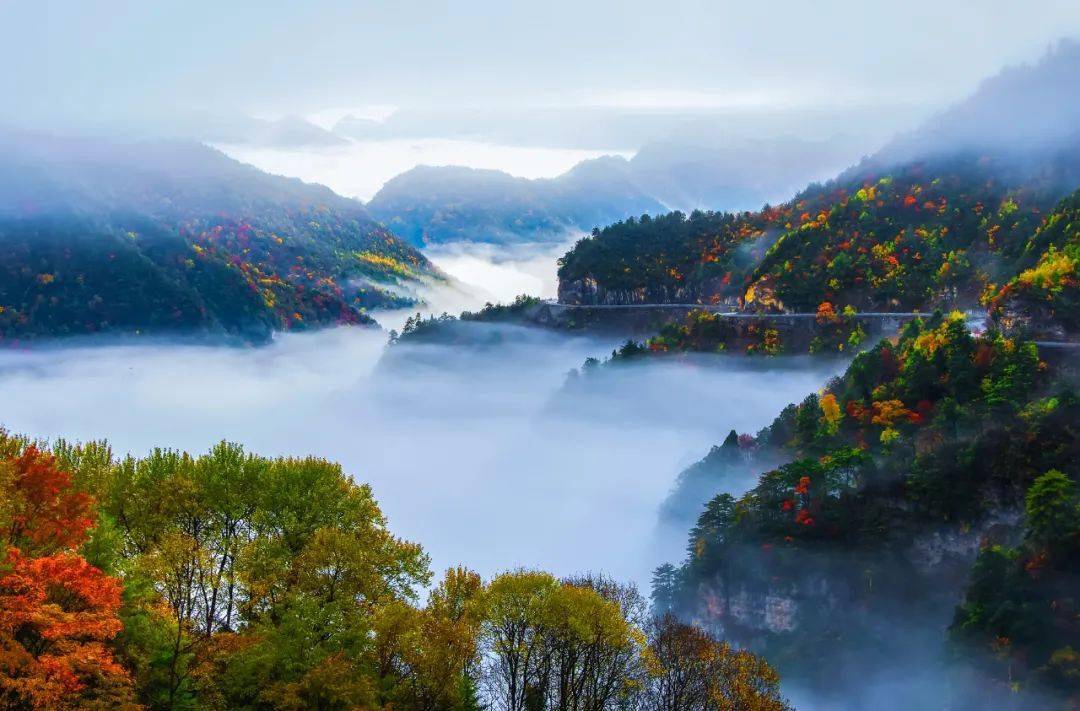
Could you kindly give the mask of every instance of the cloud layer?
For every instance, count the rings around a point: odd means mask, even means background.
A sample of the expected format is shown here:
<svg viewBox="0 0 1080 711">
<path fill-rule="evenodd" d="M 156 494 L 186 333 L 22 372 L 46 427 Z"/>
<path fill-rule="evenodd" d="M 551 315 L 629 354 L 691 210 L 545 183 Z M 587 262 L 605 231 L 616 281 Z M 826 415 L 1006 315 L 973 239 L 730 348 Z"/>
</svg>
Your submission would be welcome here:
<svg viewBox="0 0 1080 711">
<path fill-rule="evenodd" d="M 666 540 L 656 540 L 656 511 L 679 471 L 721 440 L 729 429 L 755 430 L 768 422 L 782 405 L 821 385 L 827 374 L 803 366 L 780 363 L 768 371 L 749 371 L 734 358 L 707 366 L 675 361 L 622 371 L 576 400 L 551 407 L 568 371 L 589 355 L 603 355 L 613 343 L 509 328 L 497 334 L 498 346 L 479 348 L 398 345 L 385 357 L 383 333 L 353 328 L 282 337 L 264 349 L 235 349 L 172 345 L 90 346 L 0 354 L 0 396 L 3 426 L 40 437 L 108 438 L 119 452 L 145 452 L 156 445 L 203 451 L 222 438 L 237 441 L 262 454 L 315 454 L 341 462 L 356 479 L 371 482 L 395 532 L 423 543 L 438 568 L 464 562 L 487 574 L 517 566 L 540 566 L 561 574 L 597 569 L 645 584 L 654 565 L 678 556 L 685 532 Z"/>
</svg>

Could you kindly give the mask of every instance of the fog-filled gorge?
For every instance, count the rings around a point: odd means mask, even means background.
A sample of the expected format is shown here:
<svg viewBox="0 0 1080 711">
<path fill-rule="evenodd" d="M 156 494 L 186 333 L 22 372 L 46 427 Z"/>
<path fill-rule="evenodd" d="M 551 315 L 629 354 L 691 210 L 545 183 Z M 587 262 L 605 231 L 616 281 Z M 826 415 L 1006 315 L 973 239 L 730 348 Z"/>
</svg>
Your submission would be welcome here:
<svg viewBox="0 0 1080 711">
<path fill-rule="evenodd" d="M 453 279 L 466 285 L 453 295 L 447 288 L 438 292 L 427 310 L 444 309 L 453 312 L 459 308 L 475 308 L 487 301 L 509 303 L 519 294 L 527 294 L 544 298 L 554 298 L 557 292 L 557 259 L 572 247 L 575 239 L 551 244 L 524 244 L 505 247 L 485 244 L 450 243 L 428 248 L 424 253 L 436 266 Z M 386 318 L 379 318 L 380 323 L 385 323 Z"/>
<path fill-rule="evenodd" d="M 343 328 L 302 335 L 282 335 L 266 348 L 240 349 L 182 345 L 106 345 L 95 343 L 0 354 L 0 400 L 5 403 L 3 427 L 38 437 L 78 439 L 107 438 L 118 452 L 146 453 L 156 446 L 202 452 L 224 437 L 261 454 L 319 455 L 340 462 L 356 480 L 370 482 L 395 534 L 420 542 L 431 555 L 434 570 L 465 562 L 486 576 L 520 566 L 546 568 L 559 575 L 597 569 L 647 588 L 650 569 L 665 560 L 681 557 L 685 531 L 670 540 L 655 540 L 656 511 L 681 468 L 700 458 L 731 429 L 753 432 L 770 421 L 782 406 L 821 386 L 828 374 L 823 367 L 777 361 L 770 370 L 748 371 L 734 359 L 719 358 L 709 365 L 672 361 L 625 369 L 588 393 L 587 403 L 572 400 L 553 408 L 566 373 L 589 356 L 604 356 L 613 342 L 510 328 L 501 332 L 502 344 L 479 349 L 398 344 L 384 356 L 385 333 L 373 329 Z"/>
<path fill-rule="evenodd" d="M 0 352 L 0 709 L 163 711 L 873 711 L 1080 708 L 1080 127 L 1080 1 L 906 2 L 902 12 L 865 2 L 587 2 L 235 3 L 42 0 L 0 4 L 0 51 L 15 70 L 0 78 Z"/>
</svg>

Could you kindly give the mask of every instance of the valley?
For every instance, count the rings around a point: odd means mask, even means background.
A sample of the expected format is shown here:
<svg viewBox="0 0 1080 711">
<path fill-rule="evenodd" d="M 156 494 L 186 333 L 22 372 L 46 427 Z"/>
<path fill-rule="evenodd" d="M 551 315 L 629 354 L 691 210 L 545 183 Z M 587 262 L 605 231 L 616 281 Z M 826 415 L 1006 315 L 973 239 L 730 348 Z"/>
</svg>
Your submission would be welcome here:
<svg viewBox="0 0 1080 711">
<path fill-rule="evenodd" d="M 423 343 L 384 351 L 384 333 L 342 327 L 309 334 L 289 334 L 258 350 L 207 346 L 94 344 L 0 354 L 0 400 L 6 403 L 3 423 L 10 431 L 81 441 L 108 439 L 116 451 L 142 455 L 159 446 L 201 452 L 224 438 L 266 455 L 302 455 L 320 451 L 372 486 L 395 531 L 425 543 L 436 570 L 466 562 L 487 577 L 502 570 L 539 565 L 562 576 L 587 571 L 602 557 L 608 573 L 646 588 L 653 568 L 679 553 L 683 536 L 656 539 L 657 509 L 680 471 L 729 428 L 756 432 L 781 407 L 822 383 L 839 366 L 797 361 L 755 371 L 733 363 L 644 367 L 564 402 L 561 394 L 566 372 L 591 356 L 604 356 L 617 339 L 530 332 L 516 327 L 485 327 L 485 337 L 498 339 L 494 346 L 468 348 Z M 770 398 L 755 397 L 756 381 L 770 382 Z M 493 534 L 504 543 L 490 549 L 483 544 Z M 187 383 L 181 392 L 167 387 L 170 382 Z M 527 527 L 520 524 L 521 516 L 535 517 Z"/>
<path fill-rule="evenodd" d="M 162 8 L 117 11 L 92 49 L 73 31 L 48 51 L 79 45 L 91 83 L 75 70 L 8 90 L 23 99 L 18 117 L 0 111 L 0 709 L 27 711 L 99 709 L 190 711 L 862 711 L 1077 708 L 1080 696 L 1080 42 L 1067 37 L 1034 54 L 1021 24 L 1080 16 L 1049 4 L 1022 17 L 1003 5 L 976 22 L 951 7 L 913 7 L 887 21 L 896 34 L 861 43 L 876 7 L 775 12 L 736 3 L 729 18 L 705 6 L 601 12 L 590 3 L 525 19 L 517 7 L 365 9 L 314 2 L 308 17 L 275 7 L 207 13 L 174 8 L 177 31 L 154 28 Z M 146 75 L 118 56 L 102 65 L 101 48 L 140 47 L 145 32 L 164 41 L 145 54 Z M 47 28 L 70 22 L 69 12 L 36 19 Z M 518 26 L 549 39 L 540 53 Z M 153 70 L 180 45 L 184 57 Z M 122 78 L 143 87 L 125 99 Z"/>
</svg>

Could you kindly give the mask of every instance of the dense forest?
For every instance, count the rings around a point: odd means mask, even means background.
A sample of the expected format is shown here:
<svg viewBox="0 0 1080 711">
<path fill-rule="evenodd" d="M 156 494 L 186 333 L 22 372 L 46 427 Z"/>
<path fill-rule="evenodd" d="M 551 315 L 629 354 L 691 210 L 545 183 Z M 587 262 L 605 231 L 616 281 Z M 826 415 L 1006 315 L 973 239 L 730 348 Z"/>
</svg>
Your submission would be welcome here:
<svg viewBox="0 0 1080 711">
<path fill-rule="evenodd" d="M 262 458 L 226 442 L 199 456 L 157 449 L 145 457 L 115 457 L 106 442 L 43 444 L 0 432 L 0 523 L 6 550 L 0 566 L 0 706 L 13 709 L 482 709 L 662 709 L 672 711 L 743 708 L 785 710 L 777 674 L 764 660 L 669 616 L 651 617 L 643 597 L 632 587 L 595 574 L 561 580 L 541 571 L 511 570 L 486 581 L 465 567 L 452 568 L 435 583 L 422 547 L 392 535 L 368 487 L 354 482 L 338 465 L 316 458 Z M 426 605 L 417 601 L 426 587 Z"/>
<path fill-rule="evenodd" d="M 569 303 L 714 302 L 737 301 L 742 292 L 746 275 L 763 256 L 774 224 L 786 214 L 783 207 L 755 213 L 736 214 L 695 211 L 689 217 L 678 211 L 655 217 L 644 215 L 594 230 L 592 235 L 581 240 L 559 262 L 559 299 Z"/>
<path fill-rule="evenodd" d="M 978 157 L 939 162 L 918 162 L 885 171 L 867 168 L 823 186 L 812 186 L 789 203 L 752 214 L 695 213 L 687 217 L 680 213 L 629 220 L 607 227 L 580 241 L 560 262 L 560 299 L 573 303 L 626 303 L 675 302 L 728 303 L 754 310 L 811 312 L 822 302 L 874 311 L 926 309 L 939 305 L 974 306 L 987 285 L 1004 281 L 1020 262 L 1022 249 L 1064 193 L 1056 176 L 1042 182 L 1014 183 L 998 178 L 997 168 Z"/>
<path fill-rule="evenodd" d="M 1019 272 L 999 288 L 991 287 L 984 298 L 992 316 L 1010 330 L 1048 339 L 1060 339 L 1080 331 L 1080 217 L 1080 190 L 1061 203 L 1034 235 L 1025 243 L 1018 259 Z"/>
<path fill-rule="evenodd" d="M 682 489 L 717 491 L 724 479 L 748 468 L 770 468 L 750 491 L 739 497 L 723 494 L 709 500 L 691 532 L 684 564 L 657 569 L 653 594 L 658 609 L 674 611 L 762 654 L 795 680 L 827 694 L 870 694 L 878 679 L 890 673 L 905 676 L 917 688 L 917 667 L 958 661 L 968 675 L 950 679 L 951 704 L 974 708 L 1020 694 L 1015 704 L 1038 706 L 1042 694 L 1078 698 L 1076 591 L 1080 589 L 1080 505 L 1075 364 L 1060 352 L 1041 353 L 1035 345 L 994 332 L 973 336 L 958 313 L 910 323 L 897 340 L 885 340 L 855 358 L 845 373 L 782 414 L 757 436 L 731 434 L 722 446 L 682 475 Z M 930 687 L 939 700 L 947 687 Z"/>
<path fill-rule="evenodd" d="M 96 333 L 173 333 L 230 336 L 249 341 L 264 341 L 272 331 L 342 323 L 370 323 L 366 308 L 410 304 L 401 289 L 436 273 L 424 257 L 369 218 L 360 205 L 321 187 L 266 174 L 198 144 L 157 142 L 143 144 L 16 134 L 0 136 L 0 245 L 7 257 L 0 266 L 0 340 Z"/>
<path fill-rule="evenodd" d="M 1079 190 L 1059 203 L 1027 237 L 1010 242 L 1010 269 L 999 271 L 1002 284 L 986 283 L 976 308 L 985 310 L 992 323 L 1009 336 L 1068 342 L 1080 329 L 1080 194 Z M 612 354 L 611 362 L 623 362 L 643 356 L 693 352 L 702 353 L 742 353 L 756 355 L 853 353 L 873 343 L 881 334 L 875 332 L 883 321 L 874 318 L 863 320 L 850 304 L 839 309 L 827 300 L 813 308 L 814 318 L 787 322 L 766 316 L 733 318 L 701 309 L 692 310 L 682 319 L 663 324 L 655 335 L 641 342 L 630 340 Z"/>
<path fill-rule="evenodd" d="M 1024 249 L 1034 234 L 1055 235 L 1046 215 L 1080 184 L 1080 152 L 1073 102 L 1060 94 L 1061 85 L 1080 68 L 1080 44 L 1064 43 L 1037 65 L 1013 70 L 985 83 L 973 96 L 825 184 L 812 185 L 787 202 L 754 212 L 648 215 L 594 230 L 559 261 L 559 299 L 569 303 L 721 303 L 750 310 L 811 312 L 824 302 L 865 311 L 900 311 L 971 307 L 1030 265 L 1032 253 Z M 1016 106 L 1039 106 L 1036 119 L 1017 114 Z M 1047 270 L 1059 269 L 1062 258 L 1050 254 Z"/>
</svg>

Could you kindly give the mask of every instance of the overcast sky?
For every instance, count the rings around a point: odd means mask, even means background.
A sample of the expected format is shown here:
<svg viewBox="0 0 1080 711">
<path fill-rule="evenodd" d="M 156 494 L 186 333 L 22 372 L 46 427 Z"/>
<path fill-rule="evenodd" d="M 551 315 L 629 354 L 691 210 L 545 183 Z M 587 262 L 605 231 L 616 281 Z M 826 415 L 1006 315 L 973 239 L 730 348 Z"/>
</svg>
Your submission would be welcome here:
<svg viewBox="0 0 1080 711">
<path fill-rule="evenodd" d="M 548 0 L 526 4 L 507 0 L 235 2 L 216 0 L 0 0 L 0 84 L 6 116 L 29 120 L 60 114 L 87 116 L 197 108 L 236 109 L 251 113 L 309 113 L 352 106 L 556 106 L 609 105 L 650 108 L 940 104 L 967 93 L 979 79 L 1010 63 L 1035 59 L 1058 37 L 1080 35 L 1080 2 L 1073 0 L 909 0 L 903 3 L 879 3 L 866 0 Z"/>
</svg>

